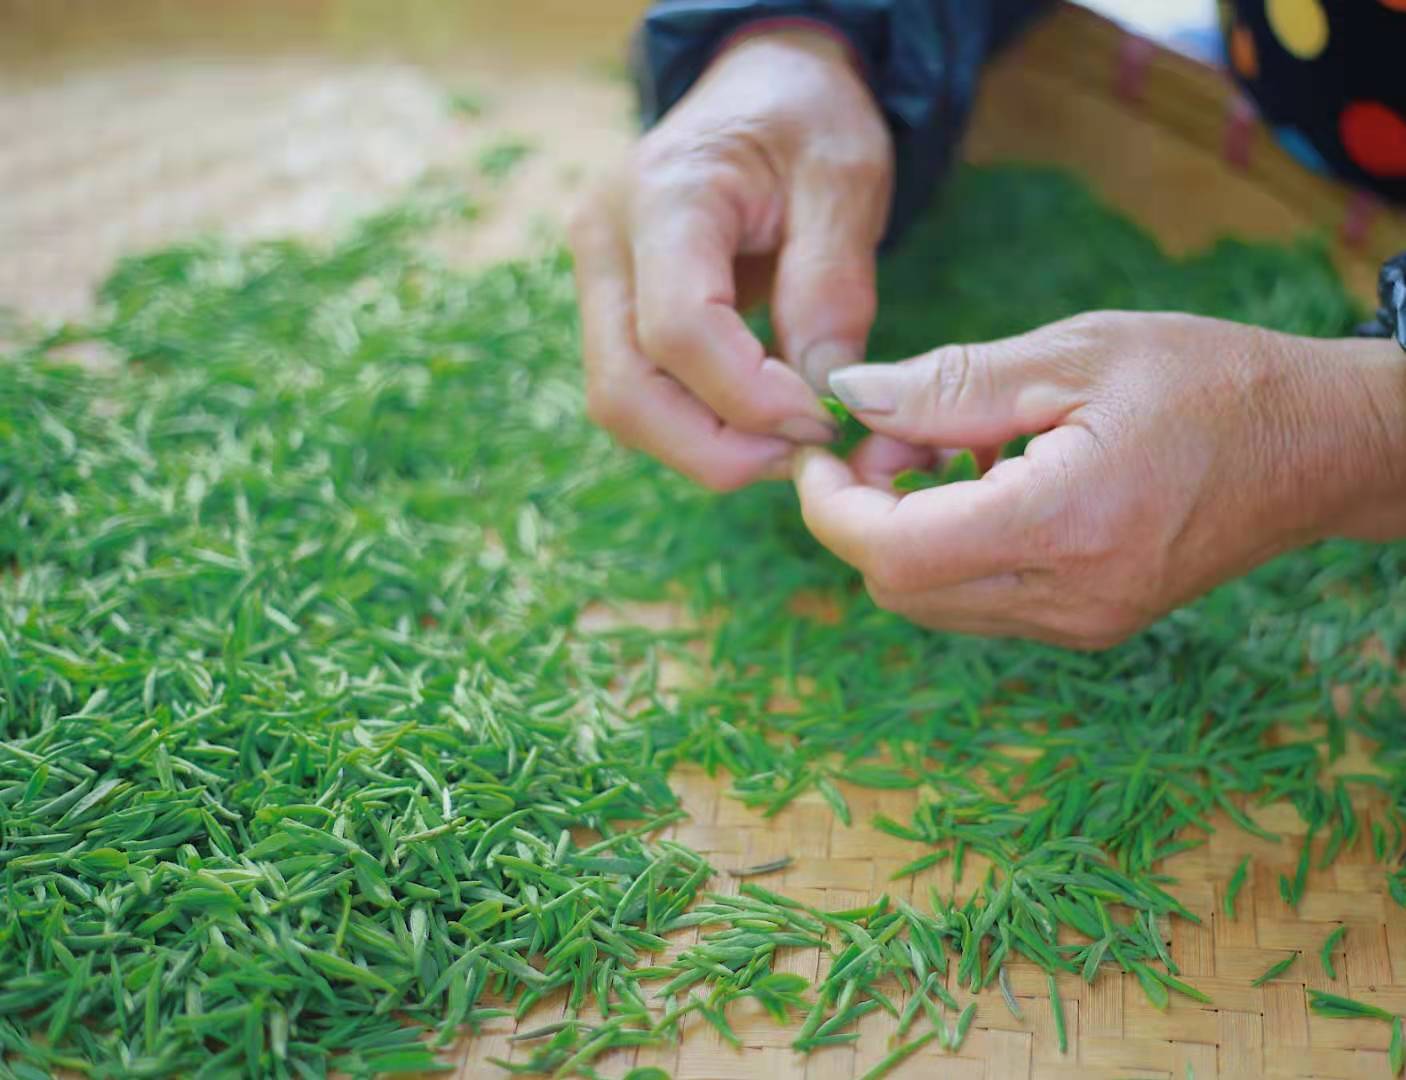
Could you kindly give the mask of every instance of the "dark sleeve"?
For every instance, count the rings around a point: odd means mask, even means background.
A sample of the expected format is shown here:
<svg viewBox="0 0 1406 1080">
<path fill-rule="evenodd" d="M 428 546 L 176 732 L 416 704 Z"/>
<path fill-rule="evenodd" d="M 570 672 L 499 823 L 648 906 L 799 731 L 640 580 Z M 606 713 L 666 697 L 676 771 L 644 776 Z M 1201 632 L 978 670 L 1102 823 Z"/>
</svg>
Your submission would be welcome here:
<svg viewBox="0 0 1406 1080">
<path fill-rule="evenodd" d="M 633 59 L 643 123 L 651 127 L 688 91 L 719 49 L 734 33 L 760 21 L 821 23 L 847 40 L 862 64 L 868 82 L 893 131 L 897 163 L 896 184 L 886 243 L 896 238 L 928 202 L 952 160 L 972 104 L 979 75 L 986 60 L 1035 13 L 1046 6 L 1048 0 L 655 0 L 635 36 Z"/>
</svg>

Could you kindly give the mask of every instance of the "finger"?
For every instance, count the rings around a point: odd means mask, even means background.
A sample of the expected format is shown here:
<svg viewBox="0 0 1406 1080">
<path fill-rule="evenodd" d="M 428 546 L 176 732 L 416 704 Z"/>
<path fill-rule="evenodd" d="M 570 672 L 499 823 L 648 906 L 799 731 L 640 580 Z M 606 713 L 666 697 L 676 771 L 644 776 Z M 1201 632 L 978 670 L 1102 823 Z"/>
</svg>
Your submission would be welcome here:
<svg viewBox="0 0 1406 1080">
<path fill-rule="evenodd" d="M 1044 590 L 1030 581 L 1034 575 L 1007 574 L 948 587 L 924 591 L 887 589 L 871 581 L 865 581 L 875 605 L 925 628 L 988 637 L 1027 639 L 1083 650 L 1107 648 L 1125 635 L 1110 636 L 1081 626 L 1078 619 L 1071 619 Z"/>
<path fill-rule="evenodd" d="M 620 441 L 644 451 L 698 483 L 715 491 L 732 491 L 764 479 L 783 479 L 790 474 L 790 459 L 796 445 L 782 438 L 739 431 L 724 423 L 674 379 L 643 362 L 626 378 L 643 380 L 633 400 L 633 421 L 621 426 Z"/>
<path fill-rule="evenodd" d="M 862 362 L 876 311 L 875 258 L 887 214 L 887 199 L 871 196 L 870 191 L 884 192 L 883 163 L 860 160 L 847 164 L 828 163 L 809 169 L 798 178 L 788 209 L 787 233 L 778 262 L 773 314 L 782 355 L 795 366 L 818 393 L 826 393 L 830 371 Z M 866 169 L 877 172 L 872 178 L 856 174 Z"/>
<path fill-rule="evenodd" d="M 986 636 L 1023 636 L 1029 626 L 1015 614 L 1022 604 L 1021 577 L 1015 574 L 1003 574 L 943 588 L 923 591 L 889 589 L 873 581 L 866 582 L 871 597 L 878 606 L 925 627 Z"/>
<path fill-rule="evenodd" d="M 894 476 L 906 470 L 930 470 L 937 459 L 937 454 L 932 448 L 915 446 L 881 435 L 872 435 L 862 441 L 847 458 L 847 462 L 860 482 L 877 488 L 890 489 Z"/>
<path fill-rule="evenodd" d="M 1054 326 L 1014 338 L 981 344 L 947 346 L 901 363 L 857 365 L 831 373 L 830 385 L 835 394 L 872 429 L 909 442 L 951 446 L 989 445 L 1055 426 L 1082 403 L 1090 382 L 1083 349 L 1076 348 L 1076 338 Z"/>
<path fill-rule="evenodd" d="M 861 483 L 850 466 L 824 451 L 806 449 L 794 459 L 794 476 L 806 525 L 822 544 L 885 588 L 897 590 L 943 587 L 1019 570 L 1023 554 L 1039 546 L 1035 529 L 1048 501 L 1027 482 L 1031 469 L 1007 468 L 1000 477 L 930 489 L 902 497 Z"/>
<path fill-rule="evenodd" d="M 779 361 L 768 357 L 739 314 L 732 264 L 739 253 L 742 226 L 732 202 L 714 188 L 686 192 L 650 187 L 641 192 L 632 223 L 637 297 L 636 328 L 642 351 L 655 366 L 671 374 L 729 424 L 746 432 L 780 435 L 797 442 L 825 443 L 834 438 L 834 423 L 798 374 Z"/>
<path fill-rule="evenodd" d="M 899 499 L 888 490 L 863 484 L 846 462 L 824 450 L 802 449 L 793 460 L 794 479 L 805 524 L 820 543 L 844 561 L 866 573 L 872 558 L 868 537 L 856 523 L 886 523 L 897 507 Z"/>
<path fill-rule="evenodd" d="M 632 277 L 628 249 L 611 213 L 603 212 L 575 224 L 573 238 L 589 410 L 593 418 L 625 444 L 643 450 L 700 483 L 717 490 L 732 489 L 762 478 L 785 475 L 792 445 L 784 440 L 739 432 L 727 426 L 671 378 L 655 369 L 640 353 L 633 335 Z"/>
</svg>

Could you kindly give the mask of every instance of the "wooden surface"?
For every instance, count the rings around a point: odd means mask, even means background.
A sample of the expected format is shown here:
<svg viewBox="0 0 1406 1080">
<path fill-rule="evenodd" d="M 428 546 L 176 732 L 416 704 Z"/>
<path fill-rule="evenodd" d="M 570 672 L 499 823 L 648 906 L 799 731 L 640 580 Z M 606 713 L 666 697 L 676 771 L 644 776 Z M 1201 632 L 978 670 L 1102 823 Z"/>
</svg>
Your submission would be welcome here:
<svg viewBox="0 0 1406 1080">
<path fill-rule="evenodd" d="M 484 261 L 521 248 L 559 217 L 585 179 L 608 165 L 629 145 L 629 93 L 604 64 L 616 55 L 636 3 L 596 6 L 589 26 L 538 0 L 475 23 L 460 4 L 407 3 L 402 21 L 387 20 L 384 7 L 349 0 L 285 5 L 198 3 L 182 8 L 174 25 L 159 16 L 173 5 L 0 0 L 0 37 L 12 62 L 0 69 L 0 303 L 45 318 L 76 314 L 115 256 L 217 227 L 244 235 L 319 233 L 390 196 L 424 170 L 435 170 L 473 190 L 488 208 L 483 228 L 438 241 L 455 258 Z M 1385 896 L 1383 875 L 1363 844 L 1312 878 L 1297 914 L 1278 898 L 1277 875 L 1293 870 L 1302 829 L 1291 810 L 1279 807 L 1262 818 L 1287 838 L 1272 846 L 1227 827 L 1167 868 L 1181 883 L 1174 891 L 1205 923 L 1169 926 L 1170 949 L 1189 980 L 1213 996 L 1213 1007 L 1175 1000 L 1166 1013 L 1151 1009 L 1132 980 L 1106 975 L 1091 986 L 1063 980 L 1071 1046 L 1058 1054 L 1042 975 L 1014 964 L 1011 978 L 1026 1019 L 1017 1023 L 995 994 L 982 996 L 973 1032 L 958 1056 L 925 1052 L 893 1075 L 912 1077 L 1385 1077 L 1388 1028 L 1383 1024 L 1318 1020 L 1306 1012 L 1304 986 L 1326 988 L 1406 1012 L 1406 914 Z M 968 146 L 975 160 L 1046 160 L 1082 170 L 1107 197 L 1152 227 L 1171 249 L 1185 252 L 1227 231 L 1272 237 L 1316 227 L 1335 237 L 1365 223 L 1355 244 L 1338 244 L 1338 262 L 1365 298 L 1385 249 L 1406 247 L 1406 226 L 1301 171 L 1261 133 L 1250 132 L 1248 163 L 1231 167 L 1222 154 L 1229 97 L 1220 79 L 1168 55 L 1152 55 L 1134 98 L 1113 94 L 1123 41 L 1111 27 L 1065 12 L 1003 59 L 988 82 Z M 918 851 L 864 824 L 875 809 L 904 820 L 911 808 L 909 793 L 848 791 L 857 825 L 843 828 L 812 798 L 767 822 L 724 796 L 724 783 L 684 771 L 674 779 L 692 818 L 673 833 L 727 868 L 791 854 L 795 865 L 762 883 L 823 907 L 838 908 L 949 884 L 941 868 L 901 884 L 887 878 Z M 678 1078 L 789 1077 L 842 1080 L 861 1075 L 888 1050 L 892 1020 L 871 1014 L 859 1045 L 802 1058 L 788 1050 L 791 1033 L 742 1010 L 734 1018 L 746 1049 L 734 1053 L 706 1029 L 690 1028 L 680 1048 L 604 1062 L 604 1075 L 620 1075 L 629 1064 L 661 1064 Z M 500 1076 L 488 1057 L 523 1058 L 501 1022 L 452 1049 L 460 1078 Z M 506 186 L 491 186 L 474 169 L 477 153 L 507 134 L 527 138 L 539 151 Z M 1223 884 L 1247 851 L 1256 861 L 1234 922 L 1219 912 Z M 1348 926 L 1334 983 L 1318 967 L 1320 944 L 1340 923 Z M 480 120 L 452 115 L 445 107 L 451 90 L 481 93 L 488 109 Z M 1283 979 L 1254 990 L 1249 981 L 1291 949 L 1305 954 Z M 818 956 L 799 952 L 786 958 L 785 969 L 817 976 Z M 1358 746 L 1345 771 L 1366 768 L 1370 749 Z M 559 1003 L 538 1009 L 527 1025 L 547 1021 Z M 249 13 L 270 10 L 280 19 L 261 23 Z"/>
<path fill-rule="evenodd" d="M 1247 118 L 1237 137 L 1233 115 L 1248 108 L 1223 75 L 1169 51 L 1141 48 L 1106 21 L 1068 6 L 999 59 L 985 83 L 966 148 L 972 160 L 1032 160 L 1064 166 L 1085 176 L 1108 200 L 1153 231 L 1169 251 L 1181 253 L 1203 247 L 1224 234 L 1275 240 L 1313 231 L 1331 240 L 1338 267 L 1354 290 L 1367 299 L 1374 297 L 1377 271 L 1384 260 L 1406 248 L 1406 212 L 1391 209 L 1300 167 L 1275 141 L 1267 129 Z M 1242 156 L 1238 164 L 1227 159 L 1227 144 L 1235 144 Z"/>
</svg>

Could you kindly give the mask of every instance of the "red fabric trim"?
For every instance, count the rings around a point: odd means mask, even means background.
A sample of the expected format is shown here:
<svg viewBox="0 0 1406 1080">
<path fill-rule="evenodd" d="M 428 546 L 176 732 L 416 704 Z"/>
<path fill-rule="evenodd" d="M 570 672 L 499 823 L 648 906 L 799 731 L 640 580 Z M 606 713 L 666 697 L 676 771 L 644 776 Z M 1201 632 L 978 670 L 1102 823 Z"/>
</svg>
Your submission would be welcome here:
<svg viewBox="0 0 1406 1080">
<path fill-rule="evenodd" d="M 1223 148 L 1224 157 L 1231 165 L 1242 169 L 1248 166 L 1259 112 L 1248 98 L 1237 94 L 1231 98 L 1227 119 Z"/>
<path fill-rule="evenodd" d="M 1140 101 L 1147 70 L 1156 51 L 1154 43 L 1138 35 L 1129 33 L 1124 35 L 1119 47 L 1115 81 L 1115 90 L 1119 97 L 1125 101 L 1135 103 Z"/>
<path fill-rule="evenodd" d="M 1381 206 L 1380 200 L 1371 192 L 1363 189 L 1356 189 L 1352 194 L 1341 225 L 1340 234 L 1345 245 L 1354 249 L 1360 249 L 1366 241 L 1373 222 Z"/>
</svg>

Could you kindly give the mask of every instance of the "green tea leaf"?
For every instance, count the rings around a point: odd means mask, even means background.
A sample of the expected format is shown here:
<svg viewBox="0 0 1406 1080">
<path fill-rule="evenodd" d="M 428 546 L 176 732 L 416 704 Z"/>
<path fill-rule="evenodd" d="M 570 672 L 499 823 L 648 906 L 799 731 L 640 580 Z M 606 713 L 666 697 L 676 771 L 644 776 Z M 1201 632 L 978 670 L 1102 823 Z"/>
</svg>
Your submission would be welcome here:
<svg viewBox="0 0 1406 1080">
<path fill-rule="evenodd" d="M 1251 985 L 1257 987 L 1282 975 L 1291 967 L 1298 957 L 1298 953 L 1292 953 L 1272 965 L 1262 974 L 1252 981 Z"/>
</svg>

